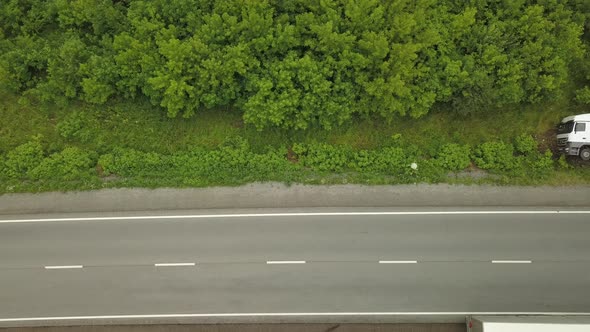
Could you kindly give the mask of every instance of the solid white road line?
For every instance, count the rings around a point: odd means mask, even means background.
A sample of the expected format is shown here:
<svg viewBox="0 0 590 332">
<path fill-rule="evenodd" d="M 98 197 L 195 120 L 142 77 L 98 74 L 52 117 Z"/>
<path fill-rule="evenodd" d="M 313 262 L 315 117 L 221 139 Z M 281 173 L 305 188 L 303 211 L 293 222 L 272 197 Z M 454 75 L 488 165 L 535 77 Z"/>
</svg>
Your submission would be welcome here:
<svg viewBox="0 0 590 332">
<path fill-rule="evenodd" d="M 194 266 L 197 264 L 193 262 L 187 262 L 185 263 L 155 263 L 154 266 L 157 267 L 166 267 L 183 266 Z"/>
<path fill-rule="evenodd" d="M 532 263 L 532 260 L 492 260 L 491 262 L 494 264 L 528 264 Z"/>
<path fill-rule="evenodd" d="M 304 264 L 307 262 L 305 261 L 268 261 L 265 263 L 271 265 L 276 264 Z"/>
<path fill-rule="evenodd" d="M 46 266 L 43 268 L 48 269 L 79 269 L 83 268 L 83 265 L 65 265 L 63 266 Z"/>
<path fill-rule="evenodd" d="M 380 259 L 379 264 L 415 264 L 419 262 L 415 260 L 414 260 L 381 260 Z"/>
<path fill-rule="evenodd" d="M 210 218 L 240 218 L 263 217 L 294 217 L 317 216 L 368 216 L 391 215 L 468 215 L 521 214 L 590 214 L 590 210 L 585 211 L 561 210 L 526 210 L 524 211 L 409 211 L 403 212 L 399 211 L 391 212 L 325 212 L 293 213 L 243 214 L 228 214 L 206 215 L 178 215 L 136 216 L 106 217 L 83 217 L 61 218 L 33 219 L 24 219 L 0 220 L 0 223 L 23 223 L 46 222 L 73 221 L 101 221 L 124 220 L 164 219 L 187 219 Z"/>
<path fill-rule="evenodd" d="M 475 316 L 480 315 L 510 315 L 553 316 L 590 316 L 590 312 L 318 312 L 300 312 L 298 313 L 213 313 L 191 314 L 154 314 L 132 315 L 113 315 L 91 316 L 73 316 L 39 317 L 5 318 L 0 318 L 0 322 L 48 321 L 86 320 L 137 319 L 164 318 L 192 318 L 253 317 L 282 317 L 345 316 L 466 316 L 471 315 Z"/>
</svg>

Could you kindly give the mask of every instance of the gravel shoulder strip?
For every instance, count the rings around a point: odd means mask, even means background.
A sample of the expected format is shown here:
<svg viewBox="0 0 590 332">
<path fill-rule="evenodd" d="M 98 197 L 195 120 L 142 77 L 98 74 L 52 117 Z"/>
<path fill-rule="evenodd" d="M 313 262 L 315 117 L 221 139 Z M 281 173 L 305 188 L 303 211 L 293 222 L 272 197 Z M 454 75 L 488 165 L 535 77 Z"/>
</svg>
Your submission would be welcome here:
<svg viewBox="0 0 590 332">
<path fill-rule="evenodd" d="M 566 187 L 519 187 L 444 185 L 429 185 L 425 184 L 390 186 L 337 185 L 329 186 L 295 185 L 288 186 L 276 183 L 261 183 L 235 187 L 222 187 L 177 189 L 171 188 L 149 189 L 108 189 L 78 192 L 53 192 L 30 194 L 5 194 L 0 196 L 0 214 L 99 212 L 199 209 L 260 208 L 342 207 L 434 207 L 457 206 L 473 207 L 512 206 L 550 206 L 586 208 L 590 206 L 590 186 Z"/>
</svg>

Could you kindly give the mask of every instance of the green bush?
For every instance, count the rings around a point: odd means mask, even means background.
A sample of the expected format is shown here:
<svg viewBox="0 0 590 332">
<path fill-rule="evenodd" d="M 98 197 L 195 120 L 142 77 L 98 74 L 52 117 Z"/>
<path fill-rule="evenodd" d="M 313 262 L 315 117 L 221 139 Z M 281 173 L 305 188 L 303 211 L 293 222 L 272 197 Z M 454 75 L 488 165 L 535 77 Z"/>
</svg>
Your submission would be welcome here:
<svg viewBox="0 0 590 332">
<path fill-rule="evenodd" d="M 103 175 L 107 176 L 112 174 L 114 166 L 114 158 L 113 154 L 105 154 L 100 156 L 98 160 L 97 165 L 102 171 Z"/>
<path fill-rule="evenodd" d="M 349 163 L 348 167 L 358 172 L 368 171 L 371 172 L 374 164 L 375 164 L 376 154 L 374 151 L 361 150 L 353 154 L 352 158 Z"/>
<path fill-rule="evenodd" d="M 584 104 L 590 104 L 590 88 L 589 86 L 585 86 L 585 87 L 576 91 L 576 96 L 575 98 L 579 103 Z"/>
<path fill-rule="evenodd" d="M 42 161 L 44 156 L 41 144 L 38 140 L 33 140 L 33 141 L 23 144 L 8 152 L 5 164 L 5 171 L 9 178 L 25 178 L 28 172 L 39 165 Z"/>
<path fill-rule="evenodd" d="M 5 178 L 9 177 L 8 176 L 6 172 L 5 158 L 4 154 L 0 154 L 0 179 Z"/>
<path fill-rule="evenodd" d="M 209 179 L 216 183 L 227 181 L 234 183 L 248 181 L 281 180 L 281 176 L 279 175 L 294 169 L 295 165 L 291 164 L 286 157 L 287 151 L 285 148 L 275 149 L 268 148 L 267 152 L 258 154 L 250 151 L 248 145 L 242 144 L 238 148 L 229 146 L 222 147 L 218 150 L 203 152 L 198 159 L 193 159 L 193 163 L 192 168 L 196 171 L 192 175 Z M 184 171 L 185 174 L 189 172 Z"/>
<path fill-rule="evenodd" d="M 290 163 L 286 158 L 287 152 L 285 148 L 277 149 L 270 149 L 266 152 L 258 154 L 251 151 L 247 142 L 235 139 L 216 150 L 209 151 L 199 148 L 168 155 L 157 154 L 152 152 L 147 153 L 129 149 L 118 149 L 112 153 L 103 155 L 99 158 L 98 164 L 103 170 L 105 175 L 114 174 L 125 177 L 134 178 L 156 178 L 169 180 L 175 183 L 182 183 L 190 185 L 223 184 L 234 184 L 249 181 L 282 180 L 282 176 L 294 170 L 296 166 Z"/>
<path fill-rule="evenodd" d="M 524 155 L 530 155 L 536 153 L 538 150 L 537 143 L 535 139 L 530 135 L 524 134 L 522 134 L 515 138 L 515 147 L 517 152 Z"/>
<path fill-rule="evenodd" d="M 381 150 L 374 151 L 373 163 L 369 166 L 368 170 L 391 175 L 396 175 L 407 174 L 410 170 L 410 162 L 407 155 L 402 148 L 394 147 L 388 147 Z"/>
<path fill-rule="evenodd" d="M 0 179 L 12 169 L 11 178 L 39 180 L 38 185 L 47 188 L 74 188 L 83 183 L 88 187 L 103 186 L 96 176 L 95 165 L 103 170 L 104 175 L 115 174 L 121 178 L 116 181 L 128 186 L 180 186 L 234 185 L 255 181 L 300 181 L 316 183 L 345 183 L 352 182 L 373 183 L 408 183 L 445 181 L 448 170 L 460 170 L 469 165 L 469 146 L 454 144 L 443 145 L 435 158 L 427 159 L 418 147 L 388 147 L 376 150 L 366 150 L 354 151 L 350 148 L 325 144 L 295 144 L 292 149 L 299 157 L 299 163 L 292 163 L 287 157 L 287 149 L 268 147 L 258 154 L 252 151 L 247 141 L 235 137 L 228 140 L 215 150 L 209 150 L 199 147 L 171 154 L 161 154 L 125 148 L 117 148 L 98 157 L 96 153 L 70 147 L 44 158 L 40 143 L 36 141 L 19 146 L 8 154 L 4 163 L 0 160 Z M 472 156 L 479 167 L 501 173 L 497 183 L 533 184 L 551 175 L 555 165 L 550 150 L 543 154 L 522 148 L 518 151 L 529 151 L 528 156 L 514 156 L 514 146 L 501 142 L 488 142 L 475 147 Z M 63 185 L 56 186 L 53 180 L 63 181 Z M 317 173 L 313 171 L 328 172 L 333 174 Z M 23 181 L 29 185 L 36 182 Z M 416 169 L 410 166 L 416 162 Z M 21 173 L 14 173 L 17 168 Z"/>
<path fill-rule="evenodd" d="M 587 37 L 583 32 L 587 1 L 445 1 L 327 1 L 309 0 L 287 1 L 169 1 L 165 0 L 137 1 L 2 0 L 0 9 L 0 85 L 17 92 L 35 92 L 42 100 L 66 102 L 77 100 L 103 105 L 113 99 L 137 100 L 148 99 L 171 116 L 192 117 L 203 109 L 235 108 L 241 110 L 245 122 L 260 128 L 273 127 L 306 129 L 314 126 L 330 129 L 363 116 L 395 121 L 402 115 L 418 119 L 445 104 L 470 112 L 506 105 L 519 105 L 551 101 L 562 89 L 576 83 L 577 75 L 569 75 L 568 69 L 585 60 Z"/>
<path fill-rule="evenodd" d="M 95 171 L 93 170 L 96 160 L 96 156 L 94 153 L 81 150 L 75 147 L 66 147 L 63 151 L 53 154 L 45 159 L 36 167 L 29 171 L 29 175 L 32 179 L 41 180 L 60 180 L 71 181 L 84 179 L 93 175 Z"/>
<path fill-rule="evenodd" d="M 235 180 L 247 176 L 246 167 L 248 163 L 248 151 L 225 146 L 218 150 L 210 151 L 206 152 L 201 159 L 197 159 L 194 166 L 198 166 L 198 171 L 195 175 L 204 177 L 215 182 L 222 182 L 226 179 L 231 179 Z"/>
<path fill-rule="evenodd" d="M 208 151 L 202 148 L 196 148 L 186 151 L 178 152 L 170 156 L 170 165 L 180 177 L 185 178 L 189 178 L 198 177 L 202 175 L 206 170 L 206 166 L 204 166 L 204 161 L 206 158 Z"/>
<path fill-rule="evenodd" d="M 91 118 L 85 113 L 76 111 L 69 114 L 61 121 L 56 125 L 56 129 L 59 134 L 64 138 L 69 139 L 76 139 L 82 142 L 87 142 L 91 140 L 92 136 L 91 125 Z"/>
<path fill-rule="evenodd" d="M 543 154 L 538 156 L 538 157 L 532 164 L 532 177 L 538 179 L 544 179 L 548 177 L 554 169 L 553 154 L 548 150 Z"/>
<path fill-rule="evenodd" d="M 447 170 L 454 171 L 459 171 L 464 169 L 468 167 L 471 163 L 470 156 L 470 147 L 467 145 L 461 145 L 452 143 L 443 145 L 437 154 L 436 159 L 441 167 Z"/>
<path fill-rule="evenodd" d="M 392 175 L 402 178 L 411 175 L 412 172 L 410 167 L 411 161 L 409 155 L 402 148 L 396 147 L 388 147 L 378 150 L 363 150 L 356 152 L 347 147 L 335 146 L 327 144 L 311 144 L 307 145 L 295 144 L 292 149 L 299 157 L 300 162 L 305 166 L 317 171 L 341 172 L 347 169 L 351 169 L 361 173 Z"/>
<path fill-rule="evenodd" d="M 559 157 L 558 161 L 557 159 L 557 164 L 560 169 L 569 169 L 573 168 L 572 165 L 569 164 L 566 158 L 565 154 L 561 154 Z"/>
<path fill-rule="evenodd" d="M 476 147 L 473 154 L 473 158 L 477 166 L 483 169 L 501 171 L 510 171 L 519 168 L 520 160 L 514 156 L 514 149 L 512 145 L 497 141 L 495 142 L 486 142 Z"/>
<path fill-rule="evenodd" d="M 131 149 L 117 148 L 111 154 L 101 155 L 97 163 L 103 171 L 105 175 L 115 174 L 127 177 L 165 177 L 173 171 L 168 157 L 152 152 L 143 152 Z"/>
<path fill-rule="evenodd" d="M 297 154 L 302 165 L 318 171 L 342 172 L 350 163 L 353 155 L 350 148 L 346 147 L 335 146 L 323 143 L 319 144 L 311 144 L 305 145 L 295 144 L 293 147 L 293 151 Z"/>
<path fill-rule="evenodd" d="M 247 174 L 246 178 L 253 180 L 265 179 L 279 181 L 283 180 L 287 181 L 290 180 L 290 174 L 299 168 L 298 166 L 291 163 L 286 159 L 287 152 L 287 148 L 281 148 L 277 149 L 269 149 L 265 154 L 260 154 L 250 153 L 248 162 L 245 168 Z"/>
</svg>

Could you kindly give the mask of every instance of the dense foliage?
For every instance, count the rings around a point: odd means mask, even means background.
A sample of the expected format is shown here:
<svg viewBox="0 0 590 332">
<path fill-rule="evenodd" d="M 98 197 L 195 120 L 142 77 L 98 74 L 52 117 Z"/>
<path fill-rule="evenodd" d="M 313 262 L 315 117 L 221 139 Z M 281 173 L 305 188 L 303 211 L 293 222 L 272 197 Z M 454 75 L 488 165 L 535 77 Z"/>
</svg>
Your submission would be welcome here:
<svg viewBox="0 0 590 332">
<path fill-rule="evenodd" d="M 36 139 L 15 148 L 4 157 L 0 157 L 0 192 L 11 191 L 51 189 L 87 189 L 121 185 L 126 186 L 191 186 L 234 185 L 256 181 L 309 182 L 319 179 L 319 183 L 407 183 L 447 181 L 455 175 L 469 176 L 470 170 L 474 165 L 489 172 L 485 178 L 495 183 L 512 183 L 535 184 L 553 174 L 557 169 L 570 167 L 564 160 L 555 161 L 550 151 L 541 152 L 536 148 L 525 152 L 511 144 L 502 142 L 486 142 L 473 148 L 454 144 L 446 144 L 434 155 L 430 155 L 413 146 L 404 148 L 392 146 L 373 150 L 353 150 L 349 147 L 322 143 L 294 144 L 291 149 L 269 147 L 263 152 L 254 152 L 245 139 L 233 136 L 217 149 L 209 150 L 200 147 L 168 154 L 145 152 L 128 148 L 118 148 L 111 152 L 99 155 L 95 152 L 69 146 L 58 152 L 50 153 L 44 149 Z M 529 137 L 521 136 L 518 141 L 527 141 Z"/>
<path fill-rule="evenodd" d="M 589 1 L 571 0 L 419 0 L 291 0 L 225 0 L 120 0 L 5 0 L 0 2 L 0 84 L 24 96 L 63 105 L 76 100 L 102 104 L 113 98 L 146 98 L 165 109 L 170 117 L 189 117 L 205 108 L 232 108 L 241 111 L 245 121 L 259 128 L 273 126 L 302 129 L 317 125 L 329 129 L 356 116 L 377 116 L 390 121 L 397 115 L 422 116 L 439 104 L 459 112 L 476 112 L 512 104 L 535 103 L 554 98 L 571 79 L 570 65 L 588 62 L 584 33 L 588 36 Z M 74 115 L 59 130 L 63 137 L 85 137 L 80 124 L 84 116 Z M 590 80 L 590 69 L 586 65 L 576 99 L 583 103 L 590 100 L 588 89 L 582 86 Z M 449 162 L 455 168 L 465 164 L 464 160 Z M 328 168 L 342 168 L 340 161 Z"/>
</svg>

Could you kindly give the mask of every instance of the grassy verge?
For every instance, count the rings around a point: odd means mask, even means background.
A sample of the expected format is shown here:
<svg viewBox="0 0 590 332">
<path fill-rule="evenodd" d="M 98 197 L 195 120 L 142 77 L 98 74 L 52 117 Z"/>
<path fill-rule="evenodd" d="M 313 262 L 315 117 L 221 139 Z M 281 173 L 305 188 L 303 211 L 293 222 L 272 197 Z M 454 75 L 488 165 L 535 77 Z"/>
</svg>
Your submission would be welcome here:
<svg viewBox="0 0 590 332">
<path fill-rule="evenodd" d="M 383 184 L 426 182 L 515 184 L 520 185 L 569 185 L 590 184 L 589 166 L 578 162 L 566 164 L 553 160 L 549 166 L 543 151 L 551 150 L 554 139 L 552 129 L 561 117 L 587 111 L 562 99 L 551 104 L 477 113 L 467 116 L 437 110 L 420 119 L 400 118 L 388 123 L 373 119 L 358 119 L 352 123 L 327 131 L 316 128 L 300 131 L 270 129 L 259 131 L 242 123 L 240 114 L 234 110 L 205 110 L 192 119 L 169 119 L 161 110 L 144 100 L 130 102 L 114 101 L 101 106 L 79 103 L 65 107 L 51 106 L 19 101 L 19 97 L 3 92 L 0 96 L 0 115 L 3 120 L 0 129 L 0 153 L 3 161 L 0 169 L 0 192 L 19 192 L 55 190 L 80 190 L 110 187 L 175 187 L 225 185 L 236 185 L 256 181 L 275 181 L 320 184 L 352 183 Z M 30 153 L 36 156 L 27 167 L 17 163 L 14 150 L 28 142 L 38 142 L 37 152 L 21 151 L 22 157 Z M 525 153 L 514 148 L 515 138 L 524 135 L 535 137 L 537 147 Z M 505 142 L 505 146 L 492 146 L 483 153 L 481 147 L 484 142 Z M 443 152 L 449 145 L 467 148 Z M 408 165 L 417 161 L 418 170 L 412 170 Z M 501 156 L 501 149 L 511 150 Z"/>
</svg>

